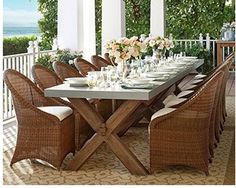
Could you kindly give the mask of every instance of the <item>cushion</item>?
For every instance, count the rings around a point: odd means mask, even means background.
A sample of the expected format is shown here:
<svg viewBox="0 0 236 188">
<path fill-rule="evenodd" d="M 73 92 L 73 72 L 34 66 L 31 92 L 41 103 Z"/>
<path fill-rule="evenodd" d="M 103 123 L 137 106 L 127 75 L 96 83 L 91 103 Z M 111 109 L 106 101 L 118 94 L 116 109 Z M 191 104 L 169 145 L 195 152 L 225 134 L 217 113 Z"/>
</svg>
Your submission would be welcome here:
<svg viewBox="0 0 236 188">
<path fill-rule="evenodd" d="M 177 98 L 179 99 L 175 99 L 168 102 L 165 106 L 165 108 L 171 107 L 182 103 L 188 99 L 186 98 Z"/>
<path fill-rule="evenodd" d="M 187 84 L 185 85 L 181 88 L 181 91 L 184 91 L 196 88 L 197 86 L 198 85 Z"/>
<path fill-rule="evenodd" d="M 202 79 L 195 79 L 191 80 L 188 84 L 192 84 L 190 85 L 195 84 L 202 82 L 204 80 Z"/>
<path fill-rule="evenodd" d="M 152 115 L 151 120 L 151 121 L 154 120 L 154 119 L 167 114 L 176 110 L 175 108 L 163 108 L 161 109 Z"/>
<path fill-rule="evenodd" d="M 170 94 L 172 95 L 168 95 L 163 101 L 164 106 L 166 104 L 170 101 L 176 99 L 177 99 L 177 95 L 176 97 L 174 94 Z"/>
<path fill-rule="evenodd" d="M 179 98 L 184 97 L 194 92 L 194 90 L 188 90 L 180 92 L 177 96 Z"/>
<path fill-rule="evenodd" d="M 64 106 L 45 106 L 41 107 L 38 107 L 38 109 L 40 109 L 42 111 L 55 116 L 61 121 L 63 120 L 73 113 L 73 111 L 70 107 Z"/>
<path fill-rule="evenodd" d="M 69 99 L 65 97 L 61 97 L 61 99 L 65 101 L 70 103 Z"/>
<path fill-rule="evenodd" d="M 192 79 L 201 79 L 206 77 L 208 76 L 203 74 L 199 74 L 197 75 Z"/>
</svg>

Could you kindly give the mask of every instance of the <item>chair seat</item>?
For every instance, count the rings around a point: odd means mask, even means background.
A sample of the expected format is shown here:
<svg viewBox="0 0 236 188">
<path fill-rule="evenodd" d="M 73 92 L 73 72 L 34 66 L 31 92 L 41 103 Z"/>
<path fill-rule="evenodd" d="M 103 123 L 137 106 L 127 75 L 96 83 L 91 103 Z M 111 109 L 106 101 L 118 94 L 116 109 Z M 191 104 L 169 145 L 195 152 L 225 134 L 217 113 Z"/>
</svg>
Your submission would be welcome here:
<svg viewBox="0 0 236 188">
<path fill-rule="evenodd" d="M 190 85 L 194 84 L 197 84 L 203 81 L 203 79 L 195 79 L 191 80 L 188 84 L 192 84 Z"/>
<path fill-rule="evenodd" d="M 186 101 L 188 99 L 186 98 L 179 98 L 172 100 L 168 102 L 165 106 L 165 108 L 168 108 L 182 103 Z"/>
<path fill-rule="evenodd" d="M 181 98 L 186 96 L 194 92 L 194 90 L 187 90 L 180 92 L 177 96 L 177 98 Z"/>
<path fill-rule="evenodd" d="M 194 90 L 188 90 L 180 92 L 177 96 L 173 94 L 171 94 L 168 96 L 163 100 L 163 104 L 165 105 L 171 101 L 182 98 L 183 97 L 185 97 L 190 94 L 194 92 Z"/>
<path fill-rule="evenodd" d="M 73 111 L 70 107 L 64 106 L 45 106 L 41 107 L 36 107 L 42 111 L 55 116 L 61 121 L 62 121 L 66 118 L 73 113 Z"/>
<path fill-rule="evenodd" d="M 67 102 L 70 102 L 68 98 L 64 97 L 61 97 L 61 99 Z"/>
<path fill-rule="evenodd" d="M 169 95 L 163 100 L 163 104 L 166 105 L 169 101 L 174 100 L 179 98 L 176 96 L 177 95 L 171 94 Z"/>
<path fill-rule="evenodd" d="M 192 79 L 201 79 L 206 77 L 208 76 L 203 74 L 199 74 L 197 75 Z"/>
<path fill-rule="evenodd" d="M 153 114 L 151 118 L 151 121 L 156 118 L 167 114 L 172 112 L 176 110 L 175 108 L 163 108 Z"/>
<path fill-rule="evenodd" d="M 181 91 L 184 91 L 193 89 L 197 87 L 197 85 L 191 84 L 187 84 L 181 88 Z"/>
</svg>

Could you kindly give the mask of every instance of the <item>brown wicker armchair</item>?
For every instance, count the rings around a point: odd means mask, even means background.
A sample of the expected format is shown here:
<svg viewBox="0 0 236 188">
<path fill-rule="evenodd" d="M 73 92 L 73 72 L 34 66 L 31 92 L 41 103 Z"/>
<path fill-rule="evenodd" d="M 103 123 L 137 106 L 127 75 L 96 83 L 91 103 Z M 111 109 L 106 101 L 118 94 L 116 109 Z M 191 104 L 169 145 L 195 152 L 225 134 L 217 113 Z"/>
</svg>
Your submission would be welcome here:
<svg viewBox="0 0 236 188">
<path fill-rule="evenodd" d="M 75 152 L 74 137 L 74 117 L 72 109 L 66 106 L 51 98 L 46 98 L 41 90 L 32 82 L 26 77 L 15 70 L 9 69 L 4 72 L 4 80 L 9 90 L 11 91 L 18 124 L 18 131 L 15 151 L 11 161 L 11 166 L 18 161 L 25 159 L 40 159 L 48 162 L 58 169 L 59 169 L 66 155 L 71 152 Z M 52 114 L 46 111 L 48 110 L 43 110 L 43 107 L 49 109 L 58 110 L 63 108 L 66 113 L 63 118 Z"/>
<path fill-rule="evenodd" d="M 91 58 L 92 63 L 97 67 L 98 67 L 100 71 L 101 67 L 105 67 L 109 65 L 114 65 L 112 63 L 97 55 L 93 55 Z"/>
<path fill-rule="evenodd" d="M 70 65 L 62 62 L 61 62 L 58 61 L 53 63 L 53 68 L 55 72 L 61 80 L 65 80 L 66 78 L 75 77 L 82 77 L 82 75 L 78 72 L 80 71 L 78 71 Z"/>
<path fill-rule="evenodd" d="M 105 53 L 104 55 L 104 59 L 111 63 L 113 65 L 117 65 L 117 63 L 113 62 L 109 55 L 109 53 Z"/>
<path fill-rule="evenodd" d="M 61 80 L 65 80 L 65 78 L 76 77 L 82 77 L 78 70 L 69 65 L 65 63 L 59 62 L 54 62 L 53 64 L 53 68 L 56 73 Z M 96 107 L 96 108 L 100 113 L 101 111 L 101 115 L 106 119 L 111 115 L 112 111 L 111 100 L 104 100 L 90 99 L 90 103 L 93 103 Z"/>
<path fill-rule="evenodd" d="M 209 140 L 208 136 L 210 119 L 214 102 L 215 94 L 218 82 L 223 76 L 223 72 L 219 72 L 214 76 L 192 97 L 178 109 L 171 109 L 172 112 L 159 116 L 158 117 L 158 112 L 153 115 L 152 120 L 149 126 L 150 142 L 150 167 L 151 171 L 171 165 L 185 165 L 197 168 L 203 171 L 208 175 L 209 144 Z"/>
<path fill-rule="evenodd" d="M 61 103 L 73 109 L 75 118 L 75 146 L 76 150 L 79 150 L 83 145 L 87 139 L 89 139 L 93 132 L 93 130 L 77 111 L 74 107 L 69 101 L 61 99 L 62 98 L 53 98 L 55 99 Z M 59 84 L 62 84 L 63 82 L 54 72 L 41 65 L 33 65 L 32 70 L 32 74 L 35 82 L 42 91 L 47 88 L 55 86 Z"/>
<path fill-rule="evenodd" d="M 86 76 L 87 76 L 88 72 L 91 71 L 98 71 L 99 69 L 94 65 L 84 59 L 80 58 L 76 58 L 74 61 L 74 64 L 77 69 L 80 73 L 81 75 Z"/>
<path fill-rule="evenodd" d="M 56 73 L 41 65 L 33 65 L 31 70 L 33 78 L 35 82 L 38 86 L 39 88 L 43 90 L 47 88 L 55 86 L 63 83 L 63 80 L 58 77 Z"/>
</svg>

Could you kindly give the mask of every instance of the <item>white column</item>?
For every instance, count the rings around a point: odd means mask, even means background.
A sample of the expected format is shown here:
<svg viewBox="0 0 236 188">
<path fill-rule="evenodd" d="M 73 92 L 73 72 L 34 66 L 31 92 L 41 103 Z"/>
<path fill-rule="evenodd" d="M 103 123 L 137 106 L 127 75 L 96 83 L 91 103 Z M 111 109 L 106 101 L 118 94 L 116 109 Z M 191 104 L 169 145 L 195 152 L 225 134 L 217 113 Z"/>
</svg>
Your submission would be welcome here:
<svg viewBox="0 0 236 188">
<path fill-rule="evenodd" d="M 125 2 L 122 0 L 102 0 L 102 51 L 103 55 L 105 51 L 104 47 L 105 43 L 109 40 L 121 38 L 126 36 L 125 17 Z"/>
<path fill-rule="evenodd" d="M 95 54 L 96 47 L 95 34 L 95 0 L 59 0 L 58 3 L 58 45 L 60 49 L 68 48 L 74 51 L 83 51 L 85 57 Z"/>
<path fill-rule="evenodd" d="M 95 21 L 96 17 L 95 16 L 95 0 L 84 0 L 84 53 L 84 57 L 90 60 L 91 55 L 95 55 L 96 53 L 96 38 Z"/>
<path fill-rule="evenodd" d="M 151 0 L 151 6 L 150 11 L 151 9 L 150 18 L 150 33 L 154 36 L 159 36 L 164 37 L 165 35 L 165 0 Z"/>
</svg>

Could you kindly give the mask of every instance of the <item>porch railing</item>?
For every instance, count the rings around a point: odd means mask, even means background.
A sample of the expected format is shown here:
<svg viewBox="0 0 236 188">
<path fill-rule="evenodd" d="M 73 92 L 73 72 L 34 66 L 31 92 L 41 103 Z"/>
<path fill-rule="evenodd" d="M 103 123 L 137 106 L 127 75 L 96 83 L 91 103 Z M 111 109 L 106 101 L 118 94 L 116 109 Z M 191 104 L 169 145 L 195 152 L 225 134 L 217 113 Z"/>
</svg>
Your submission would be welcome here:
<svg viewBox="0 0 236 188">
<path fill-rule="evenodd" d="M 56 49 L 51 50 L 41 51 L 39 49 L 38 42 L 36 41 L 30 41 L 29 44 L 29 48 L 28 46 L 27 51 L 29 52 L 25 53 L 18 54 L 6 56 L 3 57 L 3 71 L 7 70 L 8 69 L 12 69 L 16 70 L 31 79 L 32 79 L 31 70 L 32 65 L 34 65 L 39 57 L 40 57 L 47 54 L 51 54 L 51 55 L 56 53 Z M 3 85 L 3 101 L 2 105 L 3 113 L 3 120 L 5 121 L 14 117 L 15 117 L 15 114 L 12 101 L 12 97 L 10 92 L 7 88 L 6 84 L 4 82 Z"/>
<path fill-rule="evenodd" d="M 3 56 L 3 71 L 9 69 L 14 69 L 20 72 L 31 79 L 31 69 L 32 65 L 36 63 L 37 59 L 42 56 L 48 54 L 53 54 L 55 53 L 57 48 L 58 48 L 56 39 L 55 41 L 54 39 L 54 43 L 52 49 L 53 50 L 41 51 L 40 50 L 37 41 L 32 42 L 29 42 L 28 52 L 26 53 L 7 56 Z M 191 40 L 187 39 L 175 39 L 173 40 L 175 44 L 185 48 L 190 47 L 191 47 L 195 44 L 199 44 L 201 45 L 206 49 L 210 50 L 212 55 L 213 65 L 214 67 L 216 64 L 216 40 L 211 40 L 209 34 L 206 34 L 205 40 L 202 34 L 200 34 L 198 39 Z M 14 117 L 15 115 L 12 100 L 11 94 L 4 83 L 3 86 L 3 119 L 4 121 Z M 230 53 L 231 49 L 227 47 L 223 49 L 223 54 L 226 55 Z M 172 37 L 171 35 L 170 38 Z M 225 60 L 225 55 L 224 58 Z"/>
</svg>

